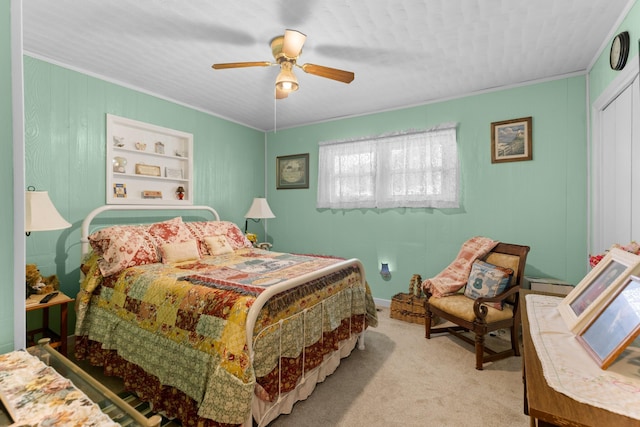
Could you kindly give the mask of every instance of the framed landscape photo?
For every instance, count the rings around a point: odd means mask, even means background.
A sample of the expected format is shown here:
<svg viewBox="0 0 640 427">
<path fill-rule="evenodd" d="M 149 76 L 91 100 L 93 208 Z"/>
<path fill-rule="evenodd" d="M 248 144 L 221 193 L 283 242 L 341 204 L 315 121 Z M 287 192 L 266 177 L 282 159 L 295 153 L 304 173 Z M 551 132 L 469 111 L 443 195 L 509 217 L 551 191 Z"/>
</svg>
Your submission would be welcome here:
<svg viewBox="0 0 640 427">
<path fill-rule="evenodd" d="M 577 334 L 589 323 L 597 311 L 599 305 L 611 295 L 624 280 L 633 274 L 637 274 L 640 266 L 640 256 L 631 253 L 618 248 L 612 247 L 605 256 L 558 305 L 559 312 L 570 330 Z"/>
<path fill-rule="evenodd" d="M 607 369 L 611 364 L 640 333 L 640 278 L 636 276 L 629 276 L 619 285 L 609 299 L 599 306 L 599 310 L 590 323 L 577 336 L 578 341 L 582 344 L 589 354 L 598 364 L 603 369 Z"/>
<path fill-rule="evenodd" d="M 491 123 L 491 162 L 496 163 L 532 160 L 532 117 L 521 118 Z"/>
<path fill-rule="evenodd" d="M 283 156 L 276 157 L 276 189 L 300 189 L 309 188 L 309 153 L 302 154 Z"/>
</svg>

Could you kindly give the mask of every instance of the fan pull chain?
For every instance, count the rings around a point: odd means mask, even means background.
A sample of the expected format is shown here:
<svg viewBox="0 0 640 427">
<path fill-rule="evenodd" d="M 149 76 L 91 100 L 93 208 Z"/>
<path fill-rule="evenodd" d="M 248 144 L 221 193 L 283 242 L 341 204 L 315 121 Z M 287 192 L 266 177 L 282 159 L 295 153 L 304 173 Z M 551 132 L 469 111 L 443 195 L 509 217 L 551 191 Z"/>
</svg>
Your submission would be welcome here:
<svg viewBox="0 0 640 427">
<path fill-rule="evenodd" d="M 274 88 L 274 94 L 273 98 L 274 106 L 274 135 L 277 131 L 277 103 L 276 93 L 275 85 Z"/>
</svg>

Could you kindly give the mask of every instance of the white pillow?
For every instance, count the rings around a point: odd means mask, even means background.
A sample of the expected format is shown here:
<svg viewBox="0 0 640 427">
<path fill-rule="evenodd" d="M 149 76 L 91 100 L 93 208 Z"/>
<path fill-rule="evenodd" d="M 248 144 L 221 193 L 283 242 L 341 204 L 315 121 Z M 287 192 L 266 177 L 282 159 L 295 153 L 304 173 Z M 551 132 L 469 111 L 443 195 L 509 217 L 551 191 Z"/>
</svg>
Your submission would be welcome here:
<svg viewBox="0 0 640 427">
<path fill-rule="evenodd" d="M 215 236 L 206 236 L 204 239 L 206 245 L 209 251 L 210 255 L 220 255 L 233 252 L 233 248 L 230 244 L 225 235 L 217 235 Z"/>
<path fill-rule="evenodd" d="M 160 246 L 160 250 L 163 263 L 175 263 L 200 259 L 200 254 L 198 248 L 197 241 L 194 239 L 189 240 L 177 243 L 167 243 Z"/>
</svg>

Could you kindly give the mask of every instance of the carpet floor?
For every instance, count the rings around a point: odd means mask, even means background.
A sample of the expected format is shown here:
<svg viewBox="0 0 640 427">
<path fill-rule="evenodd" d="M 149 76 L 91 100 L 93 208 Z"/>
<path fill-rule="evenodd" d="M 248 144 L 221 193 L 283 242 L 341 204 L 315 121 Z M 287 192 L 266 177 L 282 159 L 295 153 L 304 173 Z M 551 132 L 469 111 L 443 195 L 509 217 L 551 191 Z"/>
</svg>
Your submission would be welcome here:
<svg viewBox="0 0 640 427">
<path fill-rule="evenodd" d="M 483 372 L 475 370 L 475 356 L 473 347 L 447 334 L 424 339 L 424 326 L 389 318 L 389 308 L 379 308 L 379 326 L 368 330 L 365 337 L 366 349 L 362 351 L 355 349 L 351 355 L 344 359 L 334 374 L 317 386 L 313 394 L 306 400 L 296 404 L 291 414 L 282 415 L 271 423 L 270 427 L 338 426 L 342 427 L 379 426 L 487 426 L 529 427 L 529 418 L 523 412 L 522 357 L 512 357 L 485 365 Z M 103 376 L 99 369 L 80 362 L 80 366 L 117 393 L 123 391 L 122 382 L 116 378 Z M 494 346 L 508 346 L 508 342 L 500 337 L 487 337 Z M 181 425 L 174 422 L 171 426 Z"/>
</svg>

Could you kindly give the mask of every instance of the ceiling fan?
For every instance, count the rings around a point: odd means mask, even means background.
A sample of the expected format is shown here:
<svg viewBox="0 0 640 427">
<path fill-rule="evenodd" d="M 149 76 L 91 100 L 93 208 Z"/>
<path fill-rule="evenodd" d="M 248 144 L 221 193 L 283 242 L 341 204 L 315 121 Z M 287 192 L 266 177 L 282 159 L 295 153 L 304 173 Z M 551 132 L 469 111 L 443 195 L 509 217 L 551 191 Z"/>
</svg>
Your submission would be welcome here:
<svg viewBox="0 0 640 427">
<path fill-rule="evenodd" d="M 306 37 L 303 33 L 295 30 L 286 30 L 283 36 L 278 36 L 272 39 L 270 43 L 273 56 L 276 62 L 274 63 L 268 61 L 223 63 L 213 64 L 212 68 L 217 70 L 221 69 L 251 67 L 263 66 L 262 67 L 279 65 L 281 70 L 276 79 L 275 88 L 275 93 L 276 99 L 282 99 L 287 97 L 289 93 L 298 90 L 299 86 L 297 79 L 293 71 L 293 66 L 297 66 L 307 73 L 349 84 L 353 80 L 355 76 L 353 72 L 308 63 L 303 65 L 298 65 L 297 61 L 301 53 Z"/>
</svg>

